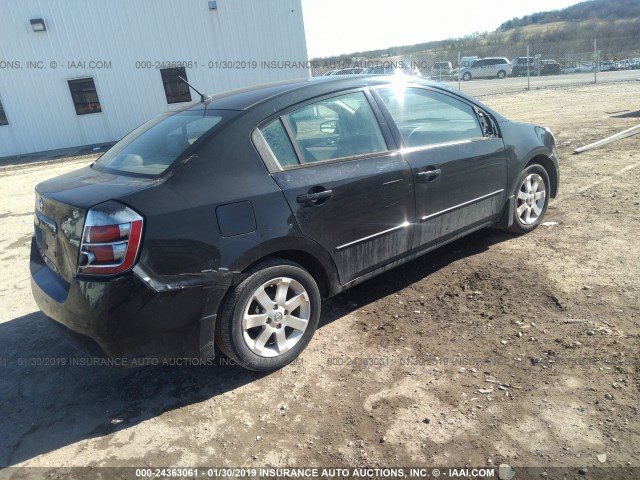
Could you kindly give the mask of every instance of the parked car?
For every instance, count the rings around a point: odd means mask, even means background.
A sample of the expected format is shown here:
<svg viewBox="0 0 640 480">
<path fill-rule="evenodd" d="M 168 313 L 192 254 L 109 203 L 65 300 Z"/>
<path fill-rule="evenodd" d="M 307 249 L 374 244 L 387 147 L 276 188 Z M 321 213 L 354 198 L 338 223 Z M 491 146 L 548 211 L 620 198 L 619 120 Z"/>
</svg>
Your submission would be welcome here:
<svg viewBox="0 0 640 480">
<path fill-rule="evenodd" d="M 615 70 L 615 66 L 614 62 L 610 61 L 601 61 L 600 64 L 599 71 L 603 72 L 606 71 L 613 71 Z"/>
<path fill-rule="evenodd" d="M 324 73 L 322 76 L 332 76 L 332 75 L 339 70 L 335 69 L 334 70 L 330 70 Z"/>
<path fill-rule="evenodd" d="M 462 80 L 468 81 L 474 78 L 497 78 L 502 79 L 511 74 L 512 70 L 511 63 L 504 57 L 490 57 L 474 61 L 470 67 L 460 69 L 459 75 L 461 75 Z"/>
<path fill-rule="evenodd" d="M 593 72 L 595 69 L 595 63 L 583 63 L 577 67 L 578 72 L 581 73 Z"/>
<path fill-rule="evenodd" d="M 431 70 L 431 74 L 432 78 L 437 79 L 441 79 L 450 78 L 452 74 L 453 70 L 453 66 L 451 62 L 445 61 L 438 61 L 440 62 L 435 62 Z"/>
<path fill-rule="evenodd" d="M 337 75 L 348 75 L 359 74 L 363 73 L 364 69 L 365 68 L 357 67 L 348 67 L 350 68 L 345 68 L 333 71 L 331 74 L 332 76 Z"/>
<path fill-rule="evenodd" d="M 580 72 L 580 67 L 576 65 L 567 65 L 569 66 L 562 67 L 560 73 L 565 74 L 581 73 Z"/>
<path fill-rule="evenodd" d="M 367 68 L 361 74 L 374 75 L 404 75 L 415 76 L 419 77 L 423 75 L 417 67 L 411 67 L 410 65 L 399 62 L 396 64 L 386 63 L 382 65 L 379 65 Z"/>
<path fill-rule="evenodd" d="M 513 122 L 478 101 L 445 85 L 407 76 L 399 83 L 396 77 L 351 75 L 280 83 L 220 94 L 166 113 L 135 129 L 88 167 L 37 184 L 35 191 L 35 226 L 30 258 L 31 286 L 37 305 L 74 344 L 93 354 L 121 358 L 155 356 L 211 358 L 214 341 L 229 358 L 250 369 L 266 371 L 282 367 L 296 358 L 310 341 L 320 318 L 321 298 L 327 298 L 471 232 L 495 226 L 519 233 L 531 232 L 543 221 L 549 202 L 558 192 L 558 162 L 554 137 L 548 128 Z"/>
<path fill-rule="evenodd" d="M 631 60 L 629 59 L 625 59 L 614 62 L 614 70 L 627 70 L 631 68 Z"/>
<path fill-rule="evenodd" d="M 541 60 L 539 66 L 539 75 L 556 75 L 561 73 L 561 65 L 557 61 L 550 59 Z"/>
<path fill-rule="evenodd" d="M 530 75 L 535 75 L 537 70 L 536 67 L 536 63 L 534 57 L 517 57 L 511 60 L 512 70 L 511 76 L 518 76 L 527 75 L 527 71 Z"/>
</svg>

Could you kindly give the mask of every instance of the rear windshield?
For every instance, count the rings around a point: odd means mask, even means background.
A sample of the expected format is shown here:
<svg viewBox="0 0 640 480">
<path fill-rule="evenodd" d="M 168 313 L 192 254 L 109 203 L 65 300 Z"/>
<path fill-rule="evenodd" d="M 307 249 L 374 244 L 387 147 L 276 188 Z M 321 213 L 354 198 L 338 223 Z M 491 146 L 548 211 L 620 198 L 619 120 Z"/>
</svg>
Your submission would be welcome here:
<svg viewBox="0 0 640 480">
<path fill-rule="evenodd" d="M 176 113 L 167 113 L 159 116 L 145 123 L 128 134 L 95 162 L 93 168 L 111 173 L 140 176 L 156 176 L 161 174 L 186 151 L 200 139 L 236 113 L 232 111 L 216 110 L 207 110 L 202 109 L 187 110 Z"/>
</svg>

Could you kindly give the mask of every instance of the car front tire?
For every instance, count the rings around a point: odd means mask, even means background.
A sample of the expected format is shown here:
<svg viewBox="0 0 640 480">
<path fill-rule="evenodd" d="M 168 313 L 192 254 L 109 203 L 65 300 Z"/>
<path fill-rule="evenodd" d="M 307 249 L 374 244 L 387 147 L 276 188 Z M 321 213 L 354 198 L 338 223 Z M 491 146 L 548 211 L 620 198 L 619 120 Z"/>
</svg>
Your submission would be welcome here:
<svg viewBox="0 0 640 480">
<path fill-rule="evenodd" d="M 550 183 L 548 174 L 544 167 L 538 164 L 533 164 L 526 168 L 522 173 L 516 185 L 515 196 L 515 203 L 513 223 L 509 230 L 515 233 L 527 233 L 533 230 L 542 223 L 550 200 Z"/>
<path fill-rule="evenodd" d="M 274 259 L 264 262 L 251 270 L 248 277 L 236 287 L 224 304 L 216 332 L 216 343 L 223 353 L 244 368 L 256 371 L 272 371 L 283 367 L 293 361 L 307 346 L 317 328 L 320 316 L 321 299 L 318 287 L 312 276 L 298 264 L 282 259 Z"/>
<path fill-rule="evenodd" d="M 471 78 L 472 77 L 470 73 L 468 72 L 467 72 L 462 76 L 462 80 L 467 81 L 469 81 Z"/>
</svg>

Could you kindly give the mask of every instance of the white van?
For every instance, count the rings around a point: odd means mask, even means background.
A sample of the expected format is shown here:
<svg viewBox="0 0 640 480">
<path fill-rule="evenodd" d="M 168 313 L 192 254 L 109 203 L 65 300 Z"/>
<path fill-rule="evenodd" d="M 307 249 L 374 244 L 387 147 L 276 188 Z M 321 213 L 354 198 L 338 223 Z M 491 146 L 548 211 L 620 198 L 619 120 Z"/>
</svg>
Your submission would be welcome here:
<svg viewBox="0 0 640 480">
<path fill-rule="evenodd" d="M 487 57 L 489 58 L 480 59 L 475 61 L 468 67 L 460 69 L 459 74 L 462 80 L 467 81 L 473 78 L 495 78 L 502 79 L 512 74 L 512 66 L 508 59 L 504 57 Z"/>
</svg>

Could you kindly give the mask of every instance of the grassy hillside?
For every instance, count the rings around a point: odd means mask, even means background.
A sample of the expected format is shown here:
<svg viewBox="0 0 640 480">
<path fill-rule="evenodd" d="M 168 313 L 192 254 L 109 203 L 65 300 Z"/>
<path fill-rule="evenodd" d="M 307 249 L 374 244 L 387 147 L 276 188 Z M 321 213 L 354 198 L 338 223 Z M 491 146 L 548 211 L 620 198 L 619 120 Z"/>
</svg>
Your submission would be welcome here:
<svg viewBox="0 0 640 480">
<path fill-rule="evenodd" d="M 635 18 L 640 17 L 640 0 L 593 0 L 582 2 L 565 8 L 561 10 L 557 10 L 537 13 L 519 18 L 515 18 L 506 22 L 501 25 L 500 30 L 505 30 L 535 24 L 541 24 L 562 21 L 578 21 L 598 19 L 614 20 Z"/>
<path fill-rule="evenodd" d="M 353 58 L 366 58 L 370 60 L 389 59 L 417 62 L 424 67 L 440 60 L 456 61 L 459 51 L 462 56 L 475 55 L 482 57 L 491 56 L 503 56 L 510 58 L 525 55 L 528 44 L 532 55 L 540 55 L 544 58 L 553 58 L 563 63 L 593 61 L 594 39 L 596 39 L 600 60 L 616 60 L 633 57 L 640 57 L 640 0 L 593 0 L 552 12 L 544 12 L 505 22 L 497 31 L 471 34 L 465 37 L 349 54 L 323 59 L 324 64 L 343 64 L 347 66 L 352 63 Z"/>
</svg>

